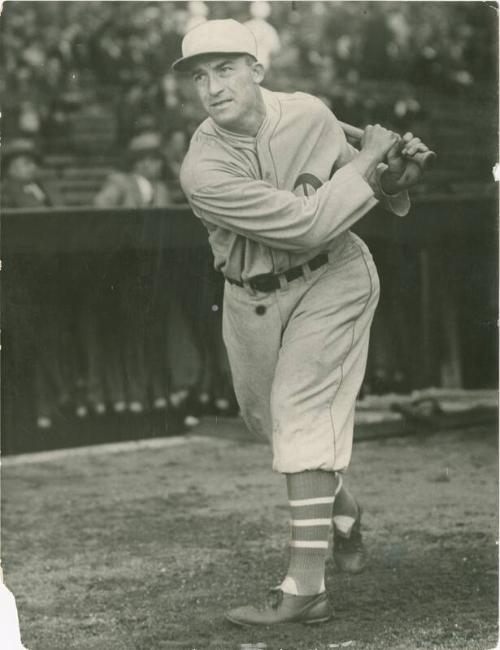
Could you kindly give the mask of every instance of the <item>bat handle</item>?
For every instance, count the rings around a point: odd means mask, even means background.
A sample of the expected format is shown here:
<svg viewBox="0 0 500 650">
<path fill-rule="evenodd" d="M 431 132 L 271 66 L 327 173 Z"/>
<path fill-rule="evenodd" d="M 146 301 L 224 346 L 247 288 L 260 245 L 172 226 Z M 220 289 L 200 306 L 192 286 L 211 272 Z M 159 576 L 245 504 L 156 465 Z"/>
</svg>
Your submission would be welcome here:
<svg viewBox="0 0 500 650">
<path fill-rule="evenodd" d="M 408 160 L 414 161 L 423 170 L 430 170 L 434 165 L 436 161 L 437 157 L 434 151 L 430 150 L 426 152 L 418 152 L 413 156 L 407 156 Z"/>
<path fill-rule="evenodd" d="M 423 170 L 429 170 L 434 166 L 437 157 L 435 152 L 430 150 L 426 152 L 419 152 L 412 156 L 408 156 L 408 159 L 416 163 Z M 357 141 L 360 141 L 364 133 L 362 129 L 346 123 L 338 121 L 339 123 L 346 136 L 347 136 Z"/>
</svg>

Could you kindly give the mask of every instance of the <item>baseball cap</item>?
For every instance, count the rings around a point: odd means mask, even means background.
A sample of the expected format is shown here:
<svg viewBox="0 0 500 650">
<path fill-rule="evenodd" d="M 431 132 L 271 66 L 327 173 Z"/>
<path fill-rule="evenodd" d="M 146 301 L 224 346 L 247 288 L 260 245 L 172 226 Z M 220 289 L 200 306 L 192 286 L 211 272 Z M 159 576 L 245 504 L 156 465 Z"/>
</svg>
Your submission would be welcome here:
<svg viewBox="0 0 500 650">
<path fill-rule="evenodd" d="M 206 54 L 248 54 L 257 59 L 257 44 L 253 33 L 244 25 L 233 19 L 223 19 L 206 21 L 187 32 L 183 39 L 182 46 L 182 57 L 173 62 L 172 67 L 178 71 L 185 71 L 189 63 L 196 57 Z"/>
</svg>

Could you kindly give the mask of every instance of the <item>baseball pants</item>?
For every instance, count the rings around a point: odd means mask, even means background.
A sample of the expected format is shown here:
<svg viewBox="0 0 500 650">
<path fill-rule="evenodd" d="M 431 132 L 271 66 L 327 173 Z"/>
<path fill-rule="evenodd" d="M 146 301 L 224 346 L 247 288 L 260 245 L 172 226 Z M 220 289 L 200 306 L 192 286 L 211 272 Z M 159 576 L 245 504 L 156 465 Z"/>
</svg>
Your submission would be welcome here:
<svg viewBox="0 0 500 650">
<path fill-rule="evenodd" d="M 235 391 L 244 420 L 252 432 L 271 441 L 273 452 L 273 470 L 283 473 L 294 473 L 310 470 L 341 471 L 347 468 L 351 458 L 355 401 L 361 386 L 366 366 L 370 327 L 379 297 L 379 279 L 371 254 L 362 240 L 351 232 L 346 232 L 336 239 L 328 254 L 329 263 L 313 271 L 304 265 L 304 277 L 289 282 L 281 275 L 281 289 L 271 293 L 258 292 L 248 286 L 240 287 L 226 282 L 223 315 L 223 334 L 230 362 Z"/>
</svg>

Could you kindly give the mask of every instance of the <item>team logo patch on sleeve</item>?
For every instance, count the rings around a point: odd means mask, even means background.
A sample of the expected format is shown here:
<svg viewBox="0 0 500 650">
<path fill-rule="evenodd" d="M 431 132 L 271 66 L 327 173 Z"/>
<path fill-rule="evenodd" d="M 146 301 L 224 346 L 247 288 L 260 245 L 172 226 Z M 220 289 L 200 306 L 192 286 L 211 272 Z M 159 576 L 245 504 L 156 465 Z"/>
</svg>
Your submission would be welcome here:
<svg viewBox="0 0 500 650">
<path fill-rule="evenodd" d="M 307 173 L 300 174 L 295 183 L 293 189 L 294 193 L 298 195 L 302 195 L 307 197 L 313 195 L 319 187 L 321 187 L 323 183 L 322 181 L 312 174 Z"/>
</svg>

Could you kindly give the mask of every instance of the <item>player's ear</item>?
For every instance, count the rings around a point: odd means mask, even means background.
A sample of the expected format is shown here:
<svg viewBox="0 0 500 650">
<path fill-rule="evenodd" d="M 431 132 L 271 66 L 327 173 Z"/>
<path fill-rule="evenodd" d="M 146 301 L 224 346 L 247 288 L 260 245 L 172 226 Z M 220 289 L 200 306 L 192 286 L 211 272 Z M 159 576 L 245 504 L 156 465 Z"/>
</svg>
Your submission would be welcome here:
<svg viewBox="0 0 500 650">
<path fill-rule="evenodd" d="M 251 64 L 252 72 L 253 79 L 256 84 L 260 84 L 263 80 L 265 75 L 265 70 L 264 66 L 260 63 L 256 61 Z"/>
</svg>

